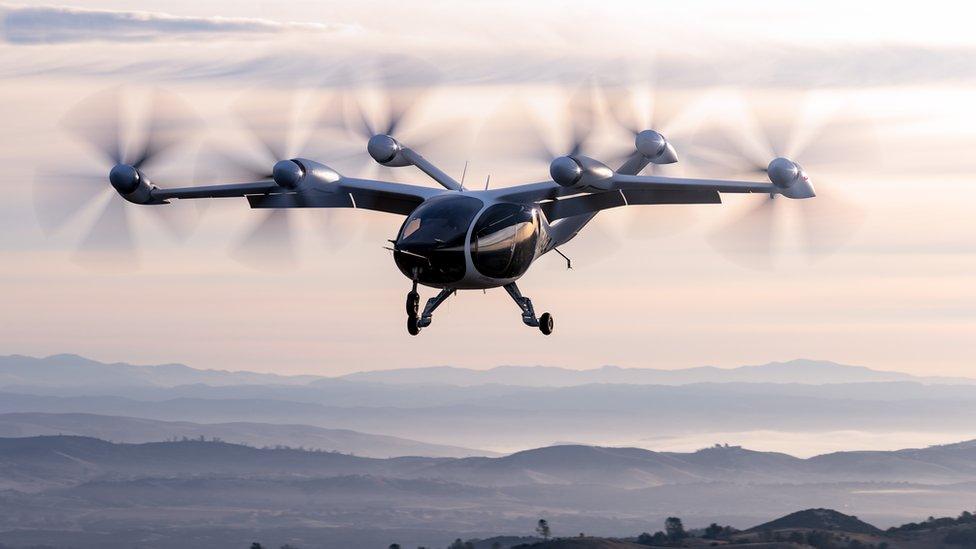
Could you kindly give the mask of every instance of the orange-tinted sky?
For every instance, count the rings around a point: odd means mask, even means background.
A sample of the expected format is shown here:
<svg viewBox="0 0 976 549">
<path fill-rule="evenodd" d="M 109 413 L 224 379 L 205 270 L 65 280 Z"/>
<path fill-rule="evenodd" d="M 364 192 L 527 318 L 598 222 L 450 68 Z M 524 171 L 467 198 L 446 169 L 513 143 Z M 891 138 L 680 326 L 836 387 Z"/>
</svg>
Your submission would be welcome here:
<svg viewBox="0 0 976 549">
<path fill-rule="evenodd" d="M 137 14 L 128 2 L 69 3 L 112 10 L 97 15 L 65 9 L 42 9 L 26 28 L 21 7 L 0 8 L 7 19 L 0 49 L 0 156 L 6 169 L 0 177 L 0 352 L 41 355 L 70 351 L 105 360 L 188 363 L 194 366 L 328 374 L 368 369 L 443 364 L 481 368 L 504 364 L 544 364 L 570 367 L 734 365 L 800 357 L 822 358 L 921 374 L 971 375 L 976 327 L 976 230 L 972 212 L 976 110 L 972 105 L 976 45 L 960 7 L 933 2 L 926 13 L 880 4 L 685 3 L 555 3 L 526 8 L 520 3 L 413 4 L 292 2 L 233 7 L 231 2 L 140 2 Z M 646 208 L 602 213 L 577 241 L 565 247 L 576 268 L 568 273 L 559 257 L 544 257 L 520 284 L 539 309 L 555 313 L 558 331 L 549 339 L 521 325 L 516 307 L 501 290 L 463 293 L 440 309 L 431 328 L 415 339 L 405 333 L 401 299 L 409 287 L 382 247 L 400 224 L 395 216 L 356 211 L 301 213 L 299 264 L 257 271 L 226 253 L 258 217 L 241 201 L 223 201 L 204 210 L 186 202 L 170 206 L 199 221 L 185 243 L 171 241 L 144 208 L 127 207 L 141 244 L 141 269 L 119 273 L 78 266 L 72 251 L 95 215 L 90 208 L 59 233 L 46 236 L 35 221 L 31 182 L 36 170 L 66 161 L 87 167 L 87 151 L 58 130 L 58 121 L 79 99 L 120 82 L 137 84 L 133 110 L 138 110 L 140 86 L 160 84 L 181 94 L 206 121 L 208 133 L 192 144 L 215 140 L 247 152 L 230 108 L 243 94 L 275 106 L 292 90 L 337 84 L 336 65 L 358 70 L 390 51 L 415 55 L 442 69 L 445 81 L 423 106 L 422 120 L 451 120 L 484 149 L 431 159 L 456 174 L 470 158 L 469 180 L 482 181 L 490 173 L 498 185 L 543 179 L 547 169 L 484 153 L 485 128 L 512 100 L 526 103 L 551 136 L 563 135 L 556 105 L 565 99 L 568 84 L 593 76 L 687 100 L 683 114 L 669 121 L 676 135 L 716 119 L 733 126 L 748 125 L 739 97 L 761 97 L 756 109 L 781 118 L 777 100 L 788 97 L 813 147 L 837 143 L 864 148 L 864 162 L 830 163 L 830 156 L 807 166 L 815 182 L 838 191 L 859 214 L 859 227 L 837 252 L 811 263 L 799 253 L 799 213 L 786 204 L 771 270 L 731 261 L 708 245 L 709 237 L 759 197 L 730 197 L 722 207 Z M 198 162 L 192 145 L 168 167 L 178 178 Z M 814 131 L 830 113 L 842 120 L 825 135 Z M 605 126 L 601 139 L 627 142 Z"/>
</svg>

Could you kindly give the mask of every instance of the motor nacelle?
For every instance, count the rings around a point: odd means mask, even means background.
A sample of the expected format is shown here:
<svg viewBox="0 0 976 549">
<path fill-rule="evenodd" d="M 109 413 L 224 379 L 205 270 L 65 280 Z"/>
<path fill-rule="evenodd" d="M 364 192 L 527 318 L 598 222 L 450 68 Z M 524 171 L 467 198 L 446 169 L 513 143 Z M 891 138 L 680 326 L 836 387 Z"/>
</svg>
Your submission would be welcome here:
<svg viewBox="0 0 976 549">
<path fill-rule="evenodd" d="M 783 157 L 777 157 L 770 162 L 767 167 L 767 175 L 771 183 L 779 189 L 781 194 L 789 198 L 811 198 L 815 196 L 815 191 L 807 175 L 798 163 Z"/>
<path fill-rule="evenodd" d="M 109 176 L 110 183 L 123 198 L 131 202 L 138 204 L 149 204 L 152 200 L 152 191 L 154 187 L 148 179 L 136 168 L 130 165 L 124 164 L 118 164 L 111 169 Z"/>
<path fill-rule="evenodd" d="M 385 166 L 396 167 L 406 166 L 411 164 L 407 158 L 401 152 L 405 149 L 396 139 L 391 136 L 383 134 L 371 136 L 367 144 L 367 150 L 370 156 L 378 163 Z"/>
<path fill-rule="evenodd" d="M 306 171 L 303 165 L 294 160 L 283 160 L 278 162 L 273 166 L 272 177 L 276 184 L 281 187 L 288 189 L 294 189 L 299 185 L 306 175 Z"/>
<path fill-rule="evenodd" d="M 275 164 L 272 171 L 272 177 L 276 184 L 284 189 L 293 190 L 313 187 L 317 185 L 328 185 L 338 181 L 342 178 L 336 171 L 325 165 L 315 161 L 303 158 L 295 158 L 293 159 L 280 161 Z"/>
<path fill-rule="evenodd" d="M 645 130 L 638 133 L 635 139 L 635 146 L 638 152 L 650 162 L 654 164 L 670 164 L 678 161 L 677 153 L 671 144 L 663 135 L 656 131 L 652 130 Z"/>
<path fill-rule="evenodd" d="M 594 159 L 580 155 L 572 155 L 559 157 L 553 160 L 550 165 L 550 174 L 554 182 L 562 186 L 577 189 L 581 191 L 590 190 L 609 190 L 614 172 L 606 165 Z"/>
</svg>

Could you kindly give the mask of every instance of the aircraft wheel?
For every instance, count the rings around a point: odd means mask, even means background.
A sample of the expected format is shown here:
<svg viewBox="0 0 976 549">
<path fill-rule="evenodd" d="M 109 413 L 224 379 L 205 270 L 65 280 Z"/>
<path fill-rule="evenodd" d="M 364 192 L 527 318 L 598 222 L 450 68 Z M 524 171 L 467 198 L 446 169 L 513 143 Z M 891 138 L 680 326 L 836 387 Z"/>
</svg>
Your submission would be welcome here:
<svg viewBox="0 0 976 549">
<path fill-rule="evenodd" d="M 408 315 L 416 317 L 418 315 L 420 298 L 419 293 L 415 291 L 412 291 L 407 294 L 406 303 L 406 311 Z"/>
<path fill-rule="evenodd" d="M 409 315 L 407 321 L 407 329 L 409 334 L 415 336 L 419 334 L 420 328 L 418 324 L 418 320 L 417 316 L 413 315 Z"/>
<path fill-rule="evenodd" d="M 539 328 L 541 332 L 545 335 L 550 335 L 554 328 L 554 319 L 550 313 L 547 312 L 542 314 L 539 318 Z"/>
</svg>

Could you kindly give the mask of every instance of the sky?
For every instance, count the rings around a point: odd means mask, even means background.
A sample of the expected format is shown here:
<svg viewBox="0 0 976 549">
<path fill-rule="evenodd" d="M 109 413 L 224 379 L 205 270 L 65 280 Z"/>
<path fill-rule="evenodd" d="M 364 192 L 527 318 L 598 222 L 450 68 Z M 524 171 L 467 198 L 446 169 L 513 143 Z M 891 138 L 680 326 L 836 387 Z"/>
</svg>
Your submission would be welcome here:
<svg viewBox="0 0 976 549">
<path fill-rule="evenodd" d="M 93 1 L 0 4 L 0 156 L 6 169 L 0 175 L 0 352 L 38 355 L 71 352 L 101 360 L 143 363 L 181 362 L 197 367 L 330 375 L 362 370 L 438 365 L 480 368 L 516 364 L 593 368 L 608 364 L 630 367 L 733 366 L 808 357 L 927 375 L 973 375 L 976 298 L 972 174 L 974 170 L 976 47 L 966 8 L 950 2 L 929 2 L 925 11 L 882 3 L 630 2 L 341 2 Z M 148 175 L 163 186 L 223 175 L 212 144 L 255 159 L 255 146 L 235 114 L 240 104 L 277 109 L 294 97 L 297 105 L 284 118 L 295 143 L 308 129 L 321 100 L 362 86 L 381 73 L 394 90 L 431 86 L 402 138 L 440 136 L 441 143 L 418 148 L 447 172 L 459 175 L 468 161 L 467 180 L 503 185 L 543 180 L 548 170 L 512 148 L 530 125 L 540 126 L 551 148 L 567 147 L 568 123 L 561 106 L 582 83 L 597 80 L 634 92 L 634 115 L 670 135 L 682 159 L 692 159 L 716 126 L 739 136 L 751 151 L 762 147 L 758 126 L 795 124 L 783 147 L 797 153 L 824 199 L 843 204 L 824 212 L 803 204 L 777 204 L 771 262 L 724 253 L 713 245 L 732 233 L 747 250 L 754 247 L 731 229 L 762 197 L 731 196 L 720 206 L 630 208 L 604 212 L 564 251 L 574 260 L 571 271 L 557 255 L 543 257 L 519 283 L 539 311 L 553 312 L 557 331 L 549 338 L 523 326 L 515 306 L 501 290 L 461 293 L 438 310 L 431 327 L 415 338 L 406 334 L 402 301 L 409 286 L 382 247 L 400 225 L 397 216 L 353 210 L 300 212 L 293 220 L 299 243 L 296 262 L 267 260 L 258 268 L 234 250 L 263 217 L 240 200 L 166 206 L 189 227 L 182 239 L 172 239 L 148 208 L 124 205 L 105 188 L 93 190 L 98 200 L 56 231 L 45 231 L 35 202 L 37 174 L 52 170 L 107 173 L 91 151 L 64 131 L 64 117 L 87 97 L 124 84 L 125 110 L 137 120 L 153 87 L 178 94 L 202 120 L 197 132 Z M 104 204 L 125 208 L 140 247 L 137 269 L 80 261 L 76 249 Z M 358 143 L 348 135 L 315 139 L 316 158 L 354 175 L 391 175 L 341 160 Z M 600 104 L 595 156 L 627 146 L 628 137 L 614 125 L 606 97 Z M 837 250 L 811 259 L 802 252 L 806 211 L 816 212 L 813 235 L 843 243 Z M 395 173 L 398 180 L 431 185 L 405 167 Z M 694 174 L 695 166 L 680 162 L 662 173 Z"/>
</svg>

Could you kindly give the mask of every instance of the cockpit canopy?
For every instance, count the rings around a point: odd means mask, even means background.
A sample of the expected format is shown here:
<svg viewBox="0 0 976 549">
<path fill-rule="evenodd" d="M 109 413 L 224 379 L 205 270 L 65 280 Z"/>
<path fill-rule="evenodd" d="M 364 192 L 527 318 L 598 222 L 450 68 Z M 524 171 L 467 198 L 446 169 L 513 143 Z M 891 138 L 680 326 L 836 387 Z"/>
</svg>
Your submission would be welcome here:
<svg viewBox="0 0 976 549">
<path fill-rule="evenodd" d="M 414 210 L 404 223 L 396 244 L 395 261 L 405 275 L 425 283 L 446 284 L 461 280 L 465 273 L 465 238 L 474 218 L 483 207 L 483 202 L 473 197 L 450 194 L 429 199 Z"/>
<path fill-rule="evenodd" d="M 526 272 L 536 255 L 539 235 L 539 214 L 537 209 L 527 205 L 504 203 L 494 205 L 485 210 L 474 226 L 471 237 L 471 254 L 475 268 L 484 276 L 503 279 L 519 277 Z"/>
</svg>

